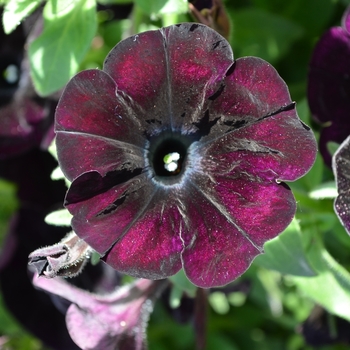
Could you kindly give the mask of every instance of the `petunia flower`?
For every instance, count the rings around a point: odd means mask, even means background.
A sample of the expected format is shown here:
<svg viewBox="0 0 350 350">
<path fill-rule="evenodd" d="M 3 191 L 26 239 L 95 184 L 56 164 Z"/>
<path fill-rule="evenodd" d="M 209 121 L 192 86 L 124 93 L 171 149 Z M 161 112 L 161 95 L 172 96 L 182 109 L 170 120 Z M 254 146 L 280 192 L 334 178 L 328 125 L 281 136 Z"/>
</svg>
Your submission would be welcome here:
<svg viewBox="0 0 350 350">
<path fill-rule="evenodd" d="M 119 288 L 105 296 L 94 294 L 73 286 L 63 279 L 59 278 L 48 279 L 39 277 L 35 275 L 32 283 L 37 287 L 72 302 L 67 311 L 66 316 L 66 322 L 69 333 L 74 342 L 81 348 L 87 350 L 104 350 L 123 349 L 143 350 L 147 348 L 145 331 L 149 316 L 152 311 L 154 301 L 168 284 L 168 280 L 154 281 L 140 279 L 131 284 Z"/>
<path fill-rule="evenodd" d="M 311 59 L 308 80 L 308 98 L 310 109 L 314 118 L 320 123 L 324 125 L 320 138 L 320 151 L 326 163 L 331 167 L 331 155 L 327 147 L 327 143 L 331 141 L 341 144 L 350 133 L 350 58 L 350 6 L 343 15 L 342 22 L 342 26 L 334 27 L 328 30 L 320 39 L 316 45 Z"/>
<path fill-rule="evenodd" d="M 114 47 L 105 60 L 103 70 L 94 69 L 80 72 L 67 85 L 57 107 L 55 125 L 59 163 L 65 175 L 72 182 L 64 203 L 73 216 L 72 227 L 75 233 L 102 256 L 105 262 L 120 272 L 141 278 L 160 279 L 173 275 L 183 268 L 188 278 L 197 286 L 206 287 L 225 285 L 241 275 L 250 265 L 255 256 L 262 253 L 264 243 L 284 230 L 293 218 L 296 208 L 295 200 L 291 191 L 283 181 L 293 181 L 304 175 L 315 161 L 316 145 L 312 131 L 300 121 L 286 85 L 273 67 L 261 59 L 249 56 L 235 60 L 227 40 L 205 25 L 185 23 L 157 30 L 145 32 L 128 38 Z"/>
<path fill-rule="evenodd" d="M 350 182 L 349 173 L 350 169 L 349 165 L 350 161 L 350 136 L 348 136 L 340 146 L 334 155 L 332 164 L 337 186 L 338 194 L 335 200 L 334 207 L 335 211 L 346 230 L 350 235 L 350 195 L 349 197 Z"/>
</svg>

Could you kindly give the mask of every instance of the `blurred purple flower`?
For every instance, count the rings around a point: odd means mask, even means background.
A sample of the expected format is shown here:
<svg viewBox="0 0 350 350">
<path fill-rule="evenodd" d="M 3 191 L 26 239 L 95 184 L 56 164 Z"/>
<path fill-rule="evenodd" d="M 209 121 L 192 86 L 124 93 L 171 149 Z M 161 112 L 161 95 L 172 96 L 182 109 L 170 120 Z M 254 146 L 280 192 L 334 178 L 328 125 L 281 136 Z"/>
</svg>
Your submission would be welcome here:
<svg viewBox="0 0 350 350">
<path fill-rule="evenodd" d="M 45 223 L 44 218 L 53 208 L 61 207 L 62 197 L 67 190 L 63 181 L 51 181 L 50 176 L 57 163 L 49 153 L 34 149 L 23 154 L 5 159 L 0 161 L 0 176 L 15 183 L 17 190 L 17 195 L 19 203 L 19 208 L 10 222 L 4 242 L 1 248 L 0 263 L 0 282 L 2 299 L 7 309 L 25 329 L 37 337 L 47 346 L 54 350 L 74 350 L 78 349 L 69 336 L 65 324 L 64 315 L 56 308 L 51 299 L 47 294 L 34 288 L 27 270 L 28 254 L 39 246 L 51 245 L 61 239 L 67 233 L 67 228 L 51 226 Z"/>
<path fill-rule="evenodd" d="M 2 28 L 0 28 L 0 102 L 0 159 L 4 159 L 19 154 L 37 146 L 41 146 L 47 148 L 53 139 L 54 135 L 52 131 L 54 111 L 58 99 L 54 97 L 44 99 L 39 97 L 34 90 L 29 70 L 29 62 L 26 54 L 25 47 L 30 40 L 41 32 L 42 18 L 35 13 L 14 31 L 8 35 L 4 33 Z"/>
<path fill-rule="evenodd" d="M 2 299 L 6 307 L 21 325 L 28 331 L 37 337 L 47 346 L 55 350 L 74 350 L 78 349 L 72 341 L 68 333 L 65 325 L 64 314 L 57 309 L 48 295 L 34 288 L 27 270 L 27 257 L 29 252 L 39 245 L 51 244 L 64 233 L 64 229 L 48 225 L 44 223 L 45 212 L 37 209 L 28 207 L 26 208 L 21 208 L 11 221 L 8 234 L 2 247 L 0 259 L 0 273 L 1 293 Z"/>
<path fill-rule="evenodd" d="M 167 280 L 157 281 L 153 281 L 141 279 L 137 280 L 132 284 L 126 285 L 105 296 L 93 294 L 78 288 L 70 284 L 63 279 L 59 278 L 50 279 L 42 278 L 35 275 L 32 283 L 37 287 L 58 296 L 66 299 L 72 303 L 69 307 L 66 316 L 66 323 L 71 337 L 76 344 L 83 349 L 88 350 L 112 350 L 116 349 L 125 350 L 143 350 L 147 348 L 146 343 L 146 326 L 151 312 L 153 308 L 153 302 L 159 295 L 169 282 Z"/>
<path fill-rule="evenodd" d="M 350 26 L 350 6 L 343 15 L 341 27 L 334 27 L 327 31 L 320 39 L 316 45 L 311 59 L 308 82 L 308 97 L 310 109 L 314 118 L 320 123 L 324 125 L 320 139 L 320 151 L 326 163 L 331 167 L 331 155 L 327 148 L 327 143 L 331 141 L 341 144 L 350 133 Z"/>
<path fill-rule="evenodd" d="M 347 231 L 350 235 L 350 198 L 349 194 L 350 184 L 350 166 L 349 168 L 350 160 L 350 135 L 340 146 L 334 155 L 333 160 L 333 170 L 335 177 L 337 186 L 338 194 L 335 201 L 334 207 L 337 214 L 340 220 Z"/>
<path fill-rule="evenodd" d="M 283 231 L 294 216 L 296 205 L 291 191 L 282 181 L 293 181 L 304 175 L 313 164 L 316 152 L 316 144 L 312 131 L 299 120 L 286 85 L 272 66 L 259 58 L 247 57 L 234 61 L 232 51 L 227 41 L 213 30 L 203 25 L 185 23 L 136 35 L 119 43 L 106 58 L 103 70 L 89 70 L 79 73 L 68 83 L 57 108 L 56 116 L 57 148 L 60 166 L 68 179 L 73 182 L 66 196 L 65 205 L 73 215 L 72 226 L 74 231 L 102 256 L 105 262 L 120 272 L 141 278 L 161 279 L 174 274 L 183 267 L 188 278 L 199 287 L 223 286 L 241 275 L 249 266 L 255 256 L 263 252 L 263 244 Z"/>
<path fill-rule="evenodd" d="M 316 305 L 309 316 L 303 324 L 298 327 L 298 331 L 302 334 L 305 339 L 306 343 L 316 349 L 324 348 L 328 345 L 333 345 L 338 344 L 342 347 L 349 347 L 350 343 L 350 323 L 344 319 L 331 314 L 327 311 L 318 305 Z"/>
</svg>

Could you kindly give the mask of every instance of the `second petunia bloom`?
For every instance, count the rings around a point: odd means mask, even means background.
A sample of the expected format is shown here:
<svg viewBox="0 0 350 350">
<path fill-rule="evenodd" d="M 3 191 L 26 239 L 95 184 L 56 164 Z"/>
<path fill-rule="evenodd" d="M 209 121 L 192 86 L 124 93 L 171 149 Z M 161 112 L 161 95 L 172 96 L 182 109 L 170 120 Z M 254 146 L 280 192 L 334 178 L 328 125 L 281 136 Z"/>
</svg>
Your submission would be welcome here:
<svg viewBox="0 0 350 350">
<path fill-rule="evenodd" d="M 304 175 L 312 166 L 316 153 L 316 143 L 312 131 L 299 120 L 285 83 L 271 65 L 259 58 L 247 57 L 235 60 L 228 42 L 211 28 L 199 24 L 183 23 L 158 30 L 145 32 L 128 38 L 115 46 L 106 58 L 103 70 L 94 69 L 80 72 L 68 83 L 59 102 L 56 113 L 57 152 L 60 165 L 65 175 L 72 183 L 66 196 L 65 205 L 73 215 L 72 224 L 73 230 L 103 257 L 104 261 L 120 272 L 141 278 L 160 279 L 173 275 L 183 268 L 188 278 L 198 287 L 211 287 L 227 284 L 242 274 L 250 265 L 255 256 L 263 252 L 263 244 L 283 231 L 293 218 L 296 209 L 295 198 L 284 181 L 293 181 Z"/>
</svg>

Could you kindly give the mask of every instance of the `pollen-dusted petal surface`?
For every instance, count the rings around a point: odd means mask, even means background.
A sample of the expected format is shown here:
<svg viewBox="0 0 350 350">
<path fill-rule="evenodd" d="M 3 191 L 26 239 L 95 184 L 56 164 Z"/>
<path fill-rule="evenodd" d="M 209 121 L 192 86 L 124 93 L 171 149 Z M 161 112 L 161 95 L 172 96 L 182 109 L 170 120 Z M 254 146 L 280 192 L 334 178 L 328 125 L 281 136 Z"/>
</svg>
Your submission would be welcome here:
<svg viewBox="0 0 350 350">
<path fill-rule="evenodd" d="M 118 179 L 118 175 L 113 173 L 107 177 L 103 178 L 96 173 L 87 173 L 76 179 L 66 197 L 66 206 L 74 216 L 72 223 L 73 229 L 90 245 L 102 255 L 106 254 L 104 260 L 118 271 L 135 276 L 141 275 L 145 278 L 155 279 L 164 278 L 179 271 L 181 267 L 180 254 L 183 248 L 179 235 L 174 233 L 180 232 L 181 218 L 177 210 L 173 206 L 173 198 L 167 198 L 165 194 L 160 195 L 154 185 L 142 175 L 134 177 L 106 191 L 111 185 L 106 182 L 115 181 L 114 177 Z M 89 198 L 80 197 L 85 191 L 89 194 Z"/>
<path fill-rule="evenodd" d="M 252 180 L 273 182 L 278 180 L 289 181 L 293 181 L 304 175 L 311 167 L 315 161 L 316 153 L 316 142 L 311 130 L 302 123 L 297 117 L 295 109 L 289 111 L 283 112 L 260 120 L 256 122 L 232 131 L 210 143 L 205 148 L 206 158 L 211 159 L 211 163 L 205 166 L 211 167 L 213 172 L 215 167 L 217 175 L 224 174 L 233 178 L 237 178 L 242 174 L 249 174 Z"/>
<path fill-rule="evenodd" d="M 138 165 L 143 166 L 142 151 L 140 147 L 144 146 L 145 140 L 141 132 L 134 132 L 140 129 L 139 123 L 133 114 L 132 110 L 118 93 L 116 84 L 105 72 L 98 70 L 89 70 L 79 73 L 70 81 L 64 91 L 57 108 L 55 129 L 57 134 L 57 149 L 60 165 L 68 179 L 72 180 L 82 173 L 93 170 L 97 170 L 103 175 L 124 165 L 132 169 Z"/>
<path fill-rule="evenodd" d="M 237 59 L 229 74 L 224 81 L 224 88 L 220 93 L 212 97 L 212 102 L 209 107 L 208 112 L 211 120 L 217 120 L 211 129 L 209 135 L 204 137 L 202 142 L 209 141 L 229 132 L 259 121 L 269 116 L 277 114 L 284 110 L 294 110 L 294 103 L 292 103 L 288 89 L 285 83 L 274 68 L 268 62 L 256 57 L 247 57 Z M 294 118 L 299 120 L 295 111 Z"/>
<path fill-rule="evenodd" d="M 333 157 L 333 171 L 335 175 L 337 185 L 338 195 L 335 201 L 334 205 L 335 211 L 346 230 L 350 235 L 350 198 L 349 194 L 350 186 L 350 135 L 341 145 Z"/>
<path fill-rule="evenodd" d="M 127 172 L 123 174 L 116 172 L 109 173 L 107 176 L 103 177 L 97 172 L 89 172 L 82 175 L 73 182 L 67 194 L 65 205 L 74 216 L 72 222 L 72 226 L 75 232 L 97 251 L 101 254 L 105 253 L 123 234 L 126 229 L 131 225 L 139 213 L 143 211 L 147 204 L 149 197 L 153 195 L 152 187 L 145 185 L 145 176 L 138 176 Z"/>
<path fill-rule="evenodd" d="M 163 29 L 164 34 L 167 42 L 169 66 L 169 83 L 171 87 L 171 106 L 173 118 L 173 122 L 175 129 L 186 130 L 189 128 L 188 123 L 195 124 L 199 123 L 203 117 L 202 112 L 207 108 L 208 98 L 220 90 L 224 78 L 226 73 L 233 63 L 233 54 L 231 48 L 226 40 L 220 35 L 207 27 L 192 23 L 187 23 L 181 25 L 168 27 Z"/>
<path fill-rule="evenodd" d="M 103 69 L 112 76 L 119 88 L 125 92 L 143 113 L 139 118 L 153 123 L 179 130 L 191 127 L 190 122 L 197 122 L 202 117 L 199 113 L 205 104 L 207 98 L 219 89 L 222 80 L 233 61 L 232 51 L 227 41 L 217 33 L 208 27 L 192 23 L 184 23 L 155 31 L 145 32 L 129 38 L 118 44 L 110 53 L 106 59 Z"/>
<path fill-rule="evenodd" d="M 256 57 L 247 57 L 237 59 L 232 72 L 225 80 L 225 84 L 226 88 L 223 92 L 213 103 L 211 110 L 218 114 L 221 113 L 225 118 L 234 117 L 239 117 L 243 118 L 248 116 L 257 119 L 278 111 L 281 107 L 288 106 L 291 102 L 290 95 L 286 84 L 279 75 L 275 68 L 265 61 Z"/>
<path fill-rule="evenodd" d="M 254 258 L 263 251 L 263 244 L 277 235 L 289 224 L 294 215 L 296 206 L 294 198 L 287 186 L 274 183 L 267 184 L 256 182 L 247 176 L 234 179 L 229 176 L 214 176 L 214 179 L 207 176 L 197 177 L 193 184 L 186 207 L 190 218 L 190 225 L 182 235 L 186 245 L 183 255 L 183 265 L 188 278 L 195 284 L 204 288 L 223 285 L 240 276 L 249 266 Z"/>
<path fill-rule="evenodd" d="M 135 217 L 132 226 L 129 227 L 126 233 L 112 248 L 104 259 L 109 264 L 121 272 L 135 276 L 143 276 L 143 278 L 158 279 L 167 277 L 176 273 L 182 268 L 180 256 L 183 249 L 183 244 L 180 237 L 185 221 L 191 219 L 182 216 L 178 204 L 178 200 L 175 193 L 167 195 L 165 191 L 159 189 L 157 193 L 148 198 L 147 206 L 139 213 Z"/>
<path fill-rule="evenodd" d="M 274 181 L 278 180 L 293 181 L 304 175 L 310 168 L 316 159 L 316 141 L 310 128 L 303 124 L 298 117 L 295 106 L 291 101 L 287 86 L 272 66 L 259 58 L 249 57 L 236 60 L 234 71 L 225 79 L 225 89 L 219 97 L 214 100 L 209 112 L 216 118 L 220 118 L 210 134 L 204 138 L 201 147 L 206 159 L 211 159 L 211 164 L 205 164 L 216 173 L 229 174 L 236 179 L 242 173 L 254 176 L 261 181 Z"/>
<path fill-rule="evenodd" d="M 350 63 L 350 33 L 349 29 L 350 17 L 350 6 L 343 17 L 343 27 L 333 27 L 322 36 L 316 45 L 311 59 L 308 80 L 308 98 L 309 104 L 313 117 L 320 123 L 324 125 L 320 139 L 320 151 L 326 163 L 331 166 L 331 157 L 326 144 L 331 141 L 341 143 L 350 133 Z"/>
</svg>

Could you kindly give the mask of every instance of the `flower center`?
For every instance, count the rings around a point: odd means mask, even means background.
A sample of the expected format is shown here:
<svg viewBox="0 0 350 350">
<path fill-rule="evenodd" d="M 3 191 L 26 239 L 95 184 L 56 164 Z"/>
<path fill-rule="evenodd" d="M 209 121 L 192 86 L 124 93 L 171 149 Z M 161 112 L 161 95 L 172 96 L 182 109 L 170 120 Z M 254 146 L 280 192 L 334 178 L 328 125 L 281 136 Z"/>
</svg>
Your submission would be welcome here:
<svg viewBox="0 0 350 350">
<path fill-rule="evenodd" d="M 182 174 L 185 168 L 186 159 L 188 147 L 191 143 L 191 140 L 181 134 L 169 133 L 165 132 L 150 140 L 150 144 L 148 156 L 150 165 L 153 169 L 155 176 L 159 179 L 173 178 Z"/>
</svg>

